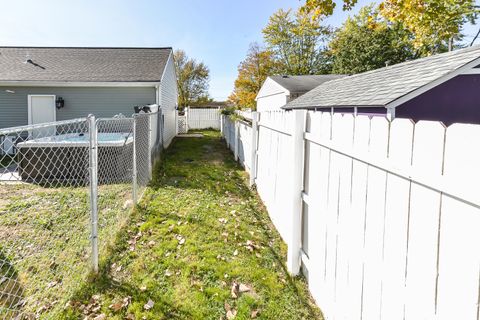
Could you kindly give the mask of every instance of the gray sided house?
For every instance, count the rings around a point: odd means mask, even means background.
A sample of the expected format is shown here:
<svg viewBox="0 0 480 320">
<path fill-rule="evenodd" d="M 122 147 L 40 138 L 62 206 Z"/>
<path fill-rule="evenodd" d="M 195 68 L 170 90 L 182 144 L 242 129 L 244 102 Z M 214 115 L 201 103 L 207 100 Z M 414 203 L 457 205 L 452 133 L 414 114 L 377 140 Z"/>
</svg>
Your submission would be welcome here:
<svg viewBox="0 0 480 320">
<path fill-rule="evenodd" d="M 0 128 L 77 118 L 93 114 L 98 117 L 111 117 L 120 113 L 126 116 L 132 116 L 135 105 L 158 104 L 162 110 L 165 122 L 175 121 L 175 110 L 177 103 L 177 90 L 172 48 L 97 48 L 63 47 L 0 47 Z M 176 132 L 165 132 L 165 139 L 171 139 Z"/>
<path fill-rule="evenodd" d="M 284 109 L 306 109 L 333 110 L 334 112 L 375 114 L 386 115 L 391 118 L 409 118 L 415 121 L 424 120 L 442 121 L 447 125 L 454 123 L 469 123 L 480 124 L 480 46 L 473 47 L 436 55 L 330 81 L 322 84 L 309 92 L 287 104 Z"/>
</svg>

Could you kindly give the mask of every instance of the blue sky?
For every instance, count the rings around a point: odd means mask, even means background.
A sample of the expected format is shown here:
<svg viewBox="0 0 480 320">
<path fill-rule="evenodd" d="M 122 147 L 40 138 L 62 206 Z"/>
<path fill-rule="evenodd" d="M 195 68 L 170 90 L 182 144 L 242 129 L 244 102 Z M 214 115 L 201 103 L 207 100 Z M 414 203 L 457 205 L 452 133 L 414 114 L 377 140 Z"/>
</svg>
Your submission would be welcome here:
<svg viewBox="0 0 480 320">
<path fill-rule="evenodd" d="M 0 0 L 0 45 L 39 46 L 169 46 L 184 49 L 188 55 L 206 63 L 211 71 L 210 94 L 217 100 L 224 100 L 232 90 L 239 62 L 244 58 L 250 43 L 263 41 L 261 31 L 267 22 L 270 15 L 280 8 L 296 8 L 302 4 L 303 0 L 167 0 L 48 0 Z M 351 14 L 337 10 L 326 22 L 337 27 Z M 360 0 L 353 14 L 362 6 L 373 1 L 368 0 Z M 476 27 L 468 27 L 465 34 L 472 37 L 476 31 Z"/>
</svg>

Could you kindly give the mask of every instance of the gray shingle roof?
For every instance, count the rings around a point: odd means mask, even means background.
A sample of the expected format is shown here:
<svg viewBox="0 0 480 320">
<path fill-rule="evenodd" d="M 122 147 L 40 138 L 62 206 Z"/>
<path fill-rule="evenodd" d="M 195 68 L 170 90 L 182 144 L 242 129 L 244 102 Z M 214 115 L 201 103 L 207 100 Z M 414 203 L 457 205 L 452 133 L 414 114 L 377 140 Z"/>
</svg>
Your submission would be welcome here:
<svg viewBox="0 0 480 320">
<path fill-rule="evenodd" d="M 302 75 L 292 76 L 288 75 L 284 76 L 280 75 L 274 76 L 270 76 L 270 78 L 292 93 L 304 93 L 309 91 L 313 89 L 319 85 L 325 82 L 343 77 L 345 77 L 345 75 L 328 74 L 330 75 Z"/>
<path fill-rule="evenodd" d="M 172 50 L 171 48 L 96 48 L 62 47 L 0 47 L 0 81 L 35 81 L 84 82 L 159 82 L 169 56 Z M 25 63 L 29 58 L 32 63 Z"/>
<path fill-rule="evenodd" d="M 385 106 L 409 93 L 453 72 L 468 63 L 480 57 L 480 46 L 473 47 L 454 51 L 398 64 L 391 66 L 326 82 L 289 103 L 283 108 L 287 109 L 320 107 L 351 106 Z"/>
</svg>

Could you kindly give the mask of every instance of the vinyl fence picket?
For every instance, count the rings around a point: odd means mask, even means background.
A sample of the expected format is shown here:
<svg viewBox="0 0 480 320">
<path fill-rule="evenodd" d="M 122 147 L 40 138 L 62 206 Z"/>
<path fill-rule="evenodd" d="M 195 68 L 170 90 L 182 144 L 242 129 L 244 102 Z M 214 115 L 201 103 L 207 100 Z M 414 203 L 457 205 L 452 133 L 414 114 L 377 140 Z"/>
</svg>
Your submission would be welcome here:
<svg viewBox="0 0 480 320">
<path fill-rule="evenodd" d="M 326 212 L 325 210 L 327 227 L 326 238 L 326 272 L 325 285 L 326 293 L 332 302 L 331 307 L 331 313 L 335 315 L 335 295 L 336 273 L 337 243 L 338 208 L 339 178 L 339 172 L 340 168 L 338 162 L 339 156 L 331 150 L 327 150 L 328 156 L 329 169 L 327 181 L 326 200 Z M 331 132 L 330 139 L 335 142 L 338 138 L 340 132 L 337 117 L 331 119 Z"/>
<path fill-rule="evenodd" d="M 365 253 L 364 247 L 365 239 L 366 198 L 368 175 L 368 166 L 364 163 L 357 160 L 353 160 L 352 169 L 352 192 L 351 196 L 352 218 L 352 232 L 351 236 L 353 245 L 352 252 L 350 259 L 350 272 L 349 276 L 350 280 L 350 292 L 349 299 L 350 303 L 349 314 L 349 319 L 360 319 L 362 310 L 362 293 L 364 261 Z M 367 116 L 357 116 L 355 120 L 354 150 L 368 150 L 371 129 L 370 120 Z"/>
<path fill-rule="evenodd" d="M 338 319 L 345 319 L 348 314 L 349 270 L 349 259 L 351 251 L 350 234 L 351 211 L 350 203 L 352 168 L 352 159 L 343 155 L 339 155 L 337 159 L 340 168 L 339 172 L 338 219 L 336 277 L 336 289 L 335 296 L 337 308 L 335 313 Z M 354 132 L 354 120 L 353 115 L 344 115 L 339 118 L 334 118 L 334 121 L 338 121 L 339 129 L 336 140 L 339 146 L 343 148 L 352 148 Z"/>
<path fill-rule="evenodd" d="M 362 318 L 371 320 L 380 319 L 381 293 L 381 279 L 380 275 L 382 270 L 382 256 L 384 225 L 386 185 L 386 174 L 383 170 L 370 166 L 368 170 L 368 174 L 366 216 L 365 259 L 364 270 L 363 293 L 363 302 Z M 389 123 L 385 118 L 375 117 L 371 121 L 371 126 L 369 148 L 369 153 L 373 156 L 381 159 L 387 157 L 389 130 Z"/>
<path fill-rule="evenodd" d="M 442 200 L 440 232 L 437 301 L 438 319 L 474 319 L 479 316 L 480 289 L 480 250 L 476 247 L 480 242 L 480 209 L 443 195 Z M 478 166 L 480 162 L 480 148 L 478 144 L 478 138 L 480 134 L 480 126 L 454 124 L 447 129 L 444 169 L 444 174 L 449 183 L 463 186 L 463 192 L 478 195 L 480 176 L 480 170 Z"/>
<path fill-rule="evenodd" d="M 435 311 L 435 286 L 437 271 L 437 258 L 438 232 L 440 204 L 440 193 L 414 183 L 413 182 L 411 189 L 407 260 L 406 281 L 406 296 L 405 319 L 433 319 Z M 421 172 L 426 175 L 439 176 L 442 172 L 445 136 L 445 127 L 437 122 L 420 121 L 415 127 L 413 155 L 412 163 L 415 172 Z"/>
<path fill-rule="evenodd" d="M 408 215 L 410 196 L 410 181 L 389 173 L 387 183 L 387 195 L 385 209 L 385 222 L 382 277 L 383 281 L 382 288 L 382 307 L 381 311 L 382 319 L 400 320 L 403 319 L 405 300 L 405 267 L 407 244 L 408 220 Z M 413 121 L 406 119 L 395 119 L 391 124 L 390 132 L 389 153 L 389 158 L 392 164 L 401 168 L 409 167 L 411 165 L 414 125 Z"/>
<path fill-rule="evenodd" d="M 317 269 L 310 272 L 309 275 L 312 284 L 312 292 L 316 292 L 315 296 L 319 297 L 319 302 L 322 306 L 326 306 L 330 304 L 329 298 L 325 292 L 325 285 L 326 229 L 326 216 L 324 208 L 326 208 L 326 201 L 325 196 L 328 185 L 329 157 L 329 151 L 325 148 L 311 142 L 306 141 L 310 147 L 308 163 L 309 163 L 309 180 L 308 194 L 312 196 L 312 200 L 309 206 L 309 218 L 316 231 L 309 233 L 310 237 L 309 243 L 315 244 L 315 250 L 309 250 L 310 260 Z M 320 112 L 309 112 L 309 122 L 318 124 L 309 128 L 310 133 L 321 138 L 325 137 L 327 131 L 329 139 L 331 121 L 330 116 Z"/>
</svg>

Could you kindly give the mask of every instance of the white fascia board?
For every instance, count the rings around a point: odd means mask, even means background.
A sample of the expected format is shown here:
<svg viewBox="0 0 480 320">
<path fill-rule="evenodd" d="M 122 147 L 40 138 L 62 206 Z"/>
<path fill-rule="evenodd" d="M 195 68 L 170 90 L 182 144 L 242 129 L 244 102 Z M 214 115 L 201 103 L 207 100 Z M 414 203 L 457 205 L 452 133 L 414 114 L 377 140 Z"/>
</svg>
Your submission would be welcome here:
<svg viewBox="0 0 480 320">
<path fill-rule="evenodd" d="M 401 97 L 396 99 L 385 105 L 387 109 L 391 108 L 395 108 L 420 95 L 445 82 L 453 78 L 470 70 L 476 66 L 480 63 L 480 57 L 473 60 L 459 68 L 421 87 Z"/>
<path fill-rule="evenodd" d="M 0 86 L 13 86 L 24 87 L 28 86 L 35 87 L 153 87 L 157 86 L 160 82 L 73 82 L 51 81 L 0 81 Z"/>
<path fill-rule="evenodd" d="M 280 95 L 290 96 L 290 92 L 287 90 L 286 90 L 282 92 L 271 93 L 273 94 L 266 95 L 259 97 L 256 98 L 255 101 L 258 101 L 258 98 L 264 98 L 273 96 Z"/>
<path fill-rule="evenodd" d="M 472 68 L 470 69 L 465 71 L 460 74 L 462 75 L 471 75 L 480 74 L 480 68 Z"/>
</svg>

